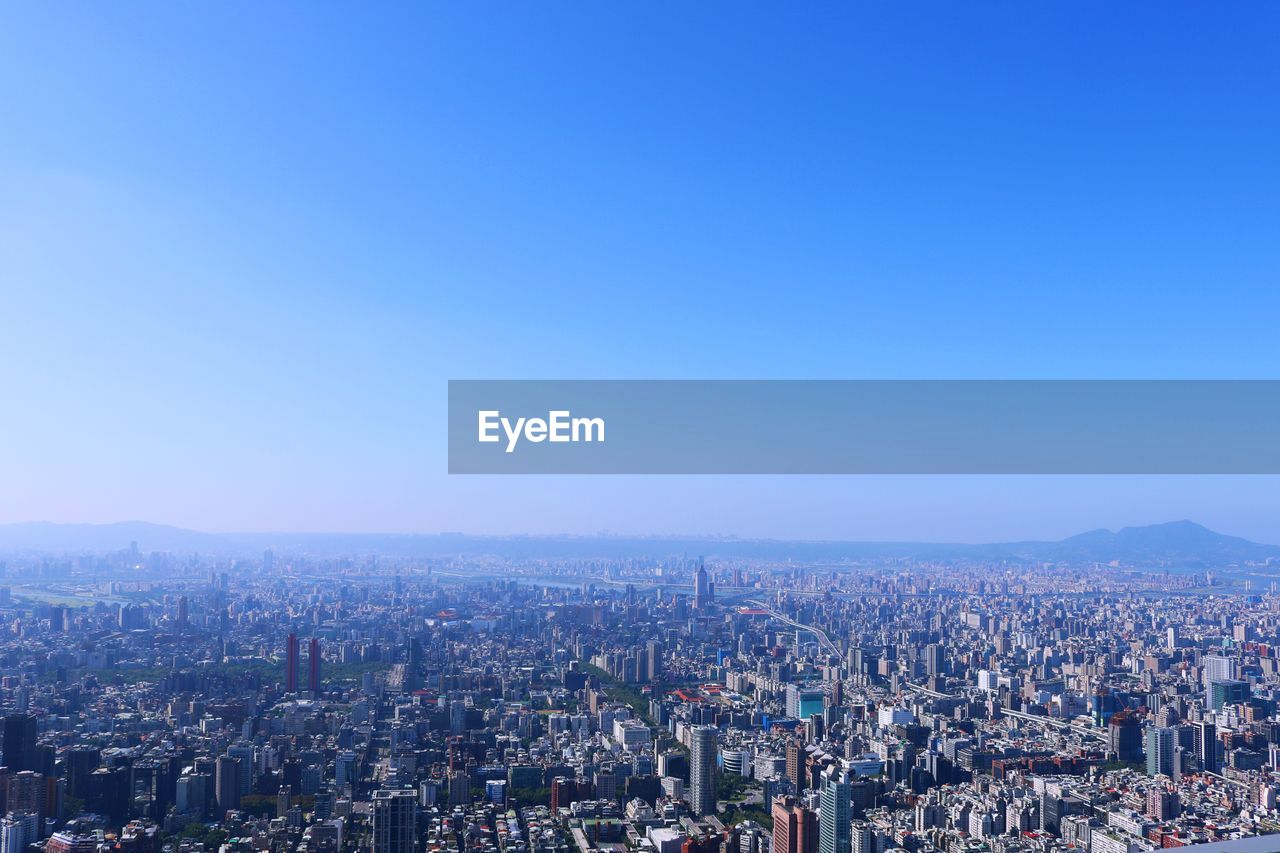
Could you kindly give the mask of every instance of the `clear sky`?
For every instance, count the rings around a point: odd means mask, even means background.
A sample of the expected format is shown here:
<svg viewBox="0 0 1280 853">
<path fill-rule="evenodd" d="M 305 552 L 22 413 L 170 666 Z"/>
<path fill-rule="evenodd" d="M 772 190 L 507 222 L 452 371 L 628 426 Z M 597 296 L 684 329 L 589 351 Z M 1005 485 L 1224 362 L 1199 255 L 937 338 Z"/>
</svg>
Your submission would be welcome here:
<svg viewBox="0 0 1280 853">
<path fill-rule="evenodd" d="M 445 383 L 448 378 L 1278 378 L 1280 295 L 1280 6 L 1270 3 L 609 4 L 225 3 L 25 3 L 6 9 L 0 47 L 0 522 L 149 520 L 211 530 L 734 532 L 740 535 L 978 540 L 1065 535 L 1083 529 L 1190 517 L 1226 532 L 1280 542 L 1277 478 L 770 478 L 451 478 L 445 474 Z"/>
</svg>

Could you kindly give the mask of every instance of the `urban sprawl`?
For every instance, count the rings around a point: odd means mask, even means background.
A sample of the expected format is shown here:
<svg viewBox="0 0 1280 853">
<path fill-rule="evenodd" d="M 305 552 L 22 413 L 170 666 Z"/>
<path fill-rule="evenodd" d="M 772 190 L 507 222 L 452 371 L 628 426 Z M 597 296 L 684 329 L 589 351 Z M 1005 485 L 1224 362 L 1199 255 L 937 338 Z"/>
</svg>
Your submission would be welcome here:
<svg viewBox="0 0 1280 853">
<path fill-rule="evenodd" d="M 919 563 L 808 565 L 694 557 L 577 560 L 322 558 L 266 554 L 239 560 L 142 553 L 136 546 L 116 553 L 67 557 L 13 556 L 0 563 L 0 700 L 3 704 L 0 853 L 367 851 L 378 853 L 824 853 L 1080 851 L 1126 853 L 1196 844 L 1251 853 L 1280 850 L 1280 772 L 1280 600 L 1264 566 L 1182 571 L 1103 565 Z"/>
</svg>

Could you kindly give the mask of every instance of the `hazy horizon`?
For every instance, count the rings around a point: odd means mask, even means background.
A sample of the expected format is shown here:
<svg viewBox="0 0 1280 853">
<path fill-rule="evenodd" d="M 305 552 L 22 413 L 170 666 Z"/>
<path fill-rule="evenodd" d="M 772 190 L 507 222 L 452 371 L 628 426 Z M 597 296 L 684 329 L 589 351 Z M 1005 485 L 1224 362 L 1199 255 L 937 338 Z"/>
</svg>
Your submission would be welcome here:
<svg viewBox="0 0 1280 853">
<path fill-rule="evenodd" d="M 180 531 L 204 535 L 232 537 L 237 536 L 264 537 L 270 536 L 343 537 L 413 536 L 432 537 L 459 536 L 485 538 L 558 538 L 681 539 L 728 539 L 839 544 L 843 543 L 856 544 L 879 542 L 930 545 L 980 545 L 1040 541 L 1051 542 L 1101 530 L 1112 532 L 1133 528 L 1143 528 L 1190 523 L 1220 535 L 1237 537 L 1265 545 L 1277 544 L 1264 539 L 1256 539 L 1233 531 L 1202 524 L 1195 519 L 1183 518 L 1152 522 L 1137 525 L 1115 524 L 1071 531 L 1060 536 L 1039 537 L 1029 536 L 1012 536 L 995 539 L 927 539 L 887 537 L 846 538 L 769 536 L 727 531 L 635 531 L 602 529 L 591 531 L 549 530 L 536 532 L 524 530 L 490 531 L 458 530 L 305 530 L 301 529 L 219 530 L 168 524 L 142 519 L 126 519 L 96 522 L 60 522 L 41 519 L 21 521 L 0 522 L 0 528 L 43 526 L 72 528 L 85 527 L 97 528 L 137 526 Z"/>
</svg>

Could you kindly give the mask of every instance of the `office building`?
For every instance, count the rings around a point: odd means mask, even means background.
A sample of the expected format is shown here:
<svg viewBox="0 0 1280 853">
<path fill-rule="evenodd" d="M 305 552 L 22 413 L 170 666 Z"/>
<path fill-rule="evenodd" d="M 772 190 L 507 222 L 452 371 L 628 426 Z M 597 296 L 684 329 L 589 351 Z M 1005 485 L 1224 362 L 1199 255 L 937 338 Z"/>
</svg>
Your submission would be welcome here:
<svg viewBox="0 0 1280 853">
<path fill-rule="evenodd" d="M 689 803 L 694 813 L 699 816 L 714 814 L 716 805 L 715 794 L 715 773 L 717 758 L 717 747 L 718 729 L 713 726 L 694 726 L 690 733 L 690 768 Z"/>
<path fill-rule="evenodd" d="M 378 790 L 373 793 L 373 853 L 413 853 L 416 846 L 416 796 L 413 790 Z"/>
<path fill-rule="evenodd" d="M 851 853 L 852 787 L 847 769 L 840 766 L 833 766 L 824 771 L 821 783 L 819 822 L 819 853 Z"/>
</svg>

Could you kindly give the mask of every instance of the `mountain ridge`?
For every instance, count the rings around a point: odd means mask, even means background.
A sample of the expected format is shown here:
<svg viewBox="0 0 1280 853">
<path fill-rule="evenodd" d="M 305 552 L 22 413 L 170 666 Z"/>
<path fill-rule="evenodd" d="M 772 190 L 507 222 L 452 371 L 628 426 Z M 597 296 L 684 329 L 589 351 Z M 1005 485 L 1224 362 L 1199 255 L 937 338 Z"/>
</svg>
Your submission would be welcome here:
<svg viewBox="0 0 1280 853">
<path fill-rule="evenodd" d="M 1216 532 L 1186 519 L 1157 524 L 1085 531 L 1062 539 L 985 543 L 754 539 L 722 536 L 524 535 L 489 536 L 454 533 L 210 533 L 143 521 L 126 521 L 103 524 L 24 522 L 0 525 L 0 553 L 37 554 L 103 553 L 128 550 L 135 541 L 142 553 L 157 551 L 215 556 L 255 556 L 270 547 L 282 555 L 331 556 L 369 554 L 400 558 L 472 555 L 517 558 L 601 559 L 642 556 L 658 557 L 706 555 L 723 558 L 794 559 L 813 561 L 897 559 L 1088 563 L 1118 561 L 1123 564 L 1209 566 L 1280 559 L 1280 547 Z"/>
</svg>

